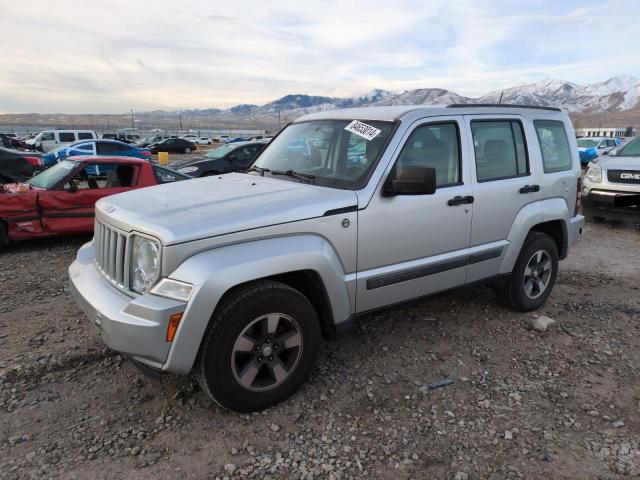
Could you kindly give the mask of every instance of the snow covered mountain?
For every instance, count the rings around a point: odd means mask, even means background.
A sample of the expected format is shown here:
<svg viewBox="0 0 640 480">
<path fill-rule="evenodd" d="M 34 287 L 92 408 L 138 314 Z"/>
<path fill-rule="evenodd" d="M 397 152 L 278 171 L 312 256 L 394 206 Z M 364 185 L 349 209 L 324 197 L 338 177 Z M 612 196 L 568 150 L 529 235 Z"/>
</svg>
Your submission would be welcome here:
<svg viewBox="0 0 640 480">
<path fill-rule="evenodd" d="M 630 75 L 620 75 L 601 82 L 583 85 L 556 79 L 546 79 L 531 83 L 494 91 L 477 98 L 466 97 L 445 89 L 437 88 L 423 88 L 397 93 L 376 89 L 361 95 L 345 98 L 299 94 L 290 94 L 261 106 L 245 104 L 238 105 L 226 110 L 210 109 L 185 111 L 195 115 L 204 113 L 222 118 L 234 118 L 248 116 L 276 117 L 279 115 L 290 118 L 313 112 L 360 106 L 389 105 L 445 105 L 455 103 L 500 103 L 545 106 L 555 106 L 569 112 L 580 112 L 591 113 L 624 111 L 640 105 L 640 80 Z"/>
<path fill-rule="evenodd" d="M 501 103 L 507 103 L 544 106 L 555 106 L 570 112 L 595 112 L 602 111 L 606 112 L 619 111 L 631 108 L 637 104 L 640 97 L 640 79 L 627 75 L 621 75 L 598 83 L 582 85 L 555 79 L 546 79 L 529 84 L 494 91 L 477 99 L 476 103 L 498 103 L 502 97 Z"/>
<path fill-rule="evenodd" d="M 384 98 L 372 104 L 377 106 L 382 105 L 445 105 L 457 103 L 471 103 L 473 99 L 461 96 L 453 92 L 444 89 L 434 88 L 427 88 L 423 89 L 417 89 L 408 91 L 398 94 L 393 94 L 385 96 Z"/>
<path fill-rule="evenodd" d="M 385 90 L 376 89 L 364 94 L 353 97 L 342 98 L 321 96 L 313 96 L 301 94 L 287 95 L 276 100 L 268 103 L 255 109 L 255 115 L 278 115 L 279 112 L 288 116 L 295 116 L 320 111 L 342 108 L 361 106 L 372 104 L 385 98 L 392 93 Z"/>
</svg>

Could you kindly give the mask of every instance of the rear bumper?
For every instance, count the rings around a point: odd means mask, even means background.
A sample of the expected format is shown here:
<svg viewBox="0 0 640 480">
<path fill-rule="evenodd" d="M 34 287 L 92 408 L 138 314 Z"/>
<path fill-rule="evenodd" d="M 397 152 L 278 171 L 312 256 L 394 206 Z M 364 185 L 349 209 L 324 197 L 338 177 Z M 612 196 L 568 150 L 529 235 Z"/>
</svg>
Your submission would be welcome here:
<svg viewBox="0 0 640 480">
<path fill-rule="evenodd" d="M 133 298 L 121 292 L 108 283 L 96 268 L 94 262 L 94 248 L 92 243 L 88 243 L 79 250 L 77 258 L 69 268 L 70 283 L 72 296 L 92 324 L 100 330 L 104 342 L 111 348 L 149 366 L 160 369 L 166 361 L 171 345 L 165 338 L 170 315 L 185 311 L 186 303 L 150 294 L 146 294 Z"/>
<path fill-rule="evenodd" d="M 571 247 L 577 242 L 581 235 L 584 224 L 584 216 L 580 215 L 576 215 L 569 220 L 568 225 L 568 247 Z"/>
</svg>

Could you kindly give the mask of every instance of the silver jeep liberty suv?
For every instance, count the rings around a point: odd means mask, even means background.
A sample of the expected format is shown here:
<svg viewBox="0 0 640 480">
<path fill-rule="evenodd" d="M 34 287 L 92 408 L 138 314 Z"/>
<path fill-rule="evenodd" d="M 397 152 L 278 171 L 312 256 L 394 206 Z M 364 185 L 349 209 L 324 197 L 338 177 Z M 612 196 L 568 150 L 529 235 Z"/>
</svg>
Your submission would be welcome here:
<svg viewBox="0 0 640 480">
<path fill-rule="evenodd" d="M 539 308 L 551 293 L 561 261 L 580 235 L 584 219 L 579 213 L 580 162 L 569 118 L 557 109 L 496 105 L 455 105 L 439 108 L 416 106 L 361 108 L 329 111 L 303 116 L 289 125 L 264 149 L 249 171 L 168 184 L 119 194 L 97 202 L 94 240 L 81 248 L 69 270 L 74 297 L 109 346 L 152 370 L 186 374 L 193 371 L 206 393 L 224 408 L 245 412 L 263 409 L 287 398 L 301 386 L 310 371 L 321 340 L 346 332 L 357 315 L 473 282 L 491 282 L 504 304 L 522 312 Z"/>
</svg>

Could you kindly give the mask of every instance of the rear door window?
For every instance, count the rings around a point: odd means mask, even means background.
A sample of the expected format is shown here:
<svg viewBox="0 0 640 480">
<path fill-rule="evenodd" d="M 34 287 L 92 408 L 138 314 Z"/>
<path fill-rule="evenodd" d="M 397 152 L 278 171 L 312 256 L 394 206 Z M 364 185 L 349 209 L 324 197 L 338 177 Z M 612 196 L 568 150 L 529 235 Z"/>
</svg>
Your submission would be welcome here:
<svg viewBox="0 0 640 480">
<path fill-rule="evenodd" d="M 75 142 L 76 140 L 75 133 L 71 132 L 61 132 L 57 135 L 59 135 L 59 141 L 62 142 Z"/>
<path fill-rule="evenodd" d="M 526 146 L 522 124 L 516 120 L 476 120 L 471 122 L 471 126 L 476 164 L 476 174 L 478 182 L 498 180 L 517 177 L 529 174 L 529 165 Z"/>
<path fill-rule="evenodd" d="M 117 149 L 117 144 L 112 143 L 108 142 L 96 142 L 97 144 L 97 153 L 100 155 L 105 155 L 112 154 L 116 153 Z"/>
<path fill-rule="evenodd" d="M 572 168 L 572 157 L 568 139 L 563 122 L 551 120 L 536 120 L 534 123 L 542 155 L 544 171 L 546 173 L 551 173 L 569 170 Z"/>
</svg>

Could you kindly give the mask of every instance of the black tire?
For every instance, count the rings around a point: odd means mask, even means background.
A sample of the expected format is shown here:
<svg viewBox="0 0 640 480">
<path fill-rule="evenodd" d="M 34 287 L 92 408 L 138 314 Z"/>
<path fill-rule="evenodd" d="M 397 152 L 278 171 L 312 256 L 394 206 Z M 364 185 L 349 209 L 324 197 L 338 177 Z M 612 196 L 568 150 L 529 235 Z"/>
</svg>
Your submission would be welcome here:
<svg viewBox="0 0 640 480">
<path fill-rule="evenodd" d="M 299 389 L 308 376 L 313 366 L 321 337 L 318 315 L 308 299 L 297 290 L 277 281 L 262 281 L 235 291 L 224 300 L 213 316 L 205 334 L 199 353 L 196 374 L 200 385 L 205 393 L 222 407 L 233 411 L 245 413 L 263 410 L 286 399 Z M 269 316 L 277 316 L 278 332 L 289 325 L 285 317 L 293 320 L 299 332 L 299 346 L 288 351 L 283 340 L 280 352 L 276 351 L 276 344 L 288 334 L 275 333 L 271 335 L 274 361 L 269 361 L 256 351 L 268 344 L 268 337 L 260 337 L 259 341 L 254 341 L 262 324 L 256 324 L 257 320 Z M 276 362 L 283 366 L 289 360 L 290 368 L 279 384 L 273 366 Z M 240 375 L 254 367 L 257 373 L 248 387 L 242 384 Z M 236 346 L 240 340 L 251 338 L 251 349 L 238 352 Z M 253 331 L 245 329 L 259 327 Z M 269 335 L 265 330 L 261 330 L 265 335 Z"/>
<path fill-rule="evenodd" d="M 557 276 L 559 259 L 558 250 L 555 242 L 549 235 L 538 232 L 529 232 L 510 277 L 501 287 L 497 288 L 497 293 L 501 302 L 514 310 L 522 312 L 535 310 L 542 306 L 552 291 Z M 542 259 L 547 258 L 550 262 L 550 271 L 545 284 L 543 279 L 546 273 L 535 272 L 536 280 L 531 276 L 525 277 L 525 271 L 538 252 L 544 252 Z M 537 285 L 543 280 L 544 288 L 534 289 L 531 294 L 527 293 L 526 286 L 532 283 Z M 533 299 L 531 295 L 536 295 Z"/>
<path fill-rule="evenodd" d="M 186 154 L 189 154 L 191 152 L 191 148 L 190 147 L 186 147 L 184 150 L 185 155 Z"/>
<path fill-rule="evenodd" d="M 4 221 L 0 220 L 0 250 L 9 245 L 8 228 L 7 224 Z"/>
</svg>

